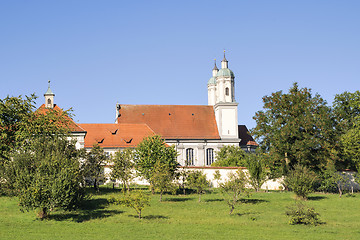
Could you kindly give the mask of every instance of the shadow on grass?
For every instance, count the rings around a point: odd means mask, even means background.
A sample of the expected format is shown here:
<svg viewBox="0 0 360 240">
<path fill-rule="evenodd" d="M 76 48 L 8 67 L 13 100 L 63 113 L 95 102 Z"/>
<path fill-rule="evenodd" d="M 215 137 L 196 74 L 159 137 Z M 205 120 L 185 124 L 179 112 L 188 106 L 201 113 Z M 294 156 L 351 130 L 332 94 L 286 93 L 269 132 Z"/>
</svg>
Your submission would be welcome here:
<svg viewBox="0 0 360 240">
<path fill-rule="evenodd" d="M 125 211 L 111 210 L 105 210 L 105 209 L 108 205 L 109 204 L 107 199 L 102 198 L 98 198 L 96 199 L 89 199 L 85 200 L 79 210 L 71 212 L 59 212 L 52 214 L 47 218 L 50 220 L 63 221 L 68 220 L 72 220 L 75 222 L 81 222 L 88 221 L 92 219 L 96 219 L 109 217 L 116 214 L 120 214 L 124 212 Z"/>
<path fill-rule="evenodd" d="M 214 199 L 206 199 L 203 201 L 208 202 L 221 202 L 225 200 L 221 198 L 216 198 Z"/>
<path fill-rule="evenodd" d="M 245 216 L 250 215 L 251 219 L 254 215 L 258 214 L 258 212 L 242 212 L 238 213 L 234 213 L 233 215 L 238 216 Z"/>
<path fill-rule="evenodd" d="M 93 198 L 84 200 L 80 208 L 82 210 L 92 210 L 103 209 L 109 205 L 109 203 L 107 199 L 103 198 L 96 198 L 92 199 Z"/>
<path fill-rule="evenodd" d="M 170 218 L 162 215 L 148 215 L 146 216 L 142 216 L 142 219 L 152 220 L 157 219 L 168 219 Z M 134 215 L 130 214 L 132 215 L 128 215 L 129 217 L 138 218 L 139 218 L 138 215 Z"/>
<path fill-rule="evenodd" d="M 310 196 L 309 195 L 308 200 L 315 201 L 317 201 L 322 200 L 328 198 L 325 196 Z"/>
<path fill-rule="evenodd" d="M 70 220 L 80 223 L 86 221 L 88 221 L 92 219 L 97 219 L 109 217 L 114 215 L 124 213 L 124 211 L 112 210 L 88 210 L 86 211 L 82 210 L 84 211 L 65 213 L 59 213 L 50 215 L 48 219 L 51 220 L 61 221 Z"/>
<path fill-rule="evenodd" d="M 167 202 L 183 202 L 192 200 L 195 198 L 185 197 L 169 197 L 171 198 L 166 198 L 162 201 Z"/>
<path fill-rule="evenodd" d="M 265 202 L 269 202 L 268 200 L 258 199 L 241 199 L 240 202 L 243 203 L 256 204 Z"/>
</svg>

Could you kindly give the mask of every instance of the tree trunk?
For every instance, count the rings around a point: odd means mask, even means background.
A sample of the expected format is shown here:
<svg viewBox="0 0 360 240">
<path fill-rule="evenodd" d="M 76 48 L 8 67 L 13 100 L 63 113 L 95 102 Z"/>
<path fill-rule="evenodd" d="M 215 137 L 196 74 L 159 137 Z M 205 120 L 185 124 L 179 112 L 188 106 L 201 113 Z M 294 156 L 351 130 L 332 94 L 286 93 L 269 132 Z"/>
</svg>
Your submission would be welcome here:
<svg viewBox="0 0 360 240">
<path fill-rule="evenodd" d="M 152 195 L 156 194 L 155 193 L 155 190 L 153 185 L 150 181 L 150 187 Z"/>
<path fill-rule="evenodd" d="M 95 179 L 93 184 L 93 188 L 96 189 L 97 189 L 97 180 Z"/>
<path fill-rule="evenodd" d="M 341 186 L 338 185 L 339 197 L 340 199 L 342 196 L 342 191 Z"/>
<path fill-rule="evenodd" d="M 162 196 L 163 192 L 161 190 L 160 195 L 160 200 L 158 201 L 162 202 Z"/>
<path fill-rule="evenodd" d="M 199 198 L 198 202 L 201 202 L 201 193 L 199 193 Z"/>
<path fill-rule="evenodd" d="M 40 208 L 42 209 L 38 212 L 37 216 L 42 220 L 47 218 L 48 216 L 47 209 L 45 206 L 44 208 Z"/>
<path fill-rule="evenodd" d="M 231 205 L 231 206 L 230 210 L 229 215 L 231 215 L 235 207 L 233 206 L 235 205 Z"/>
<path fill-rule="evenodd" d="M 141 210 L 138 212 L 138 216 L 140 220 L 142 218 L 141 215 Z"/>
</svg>

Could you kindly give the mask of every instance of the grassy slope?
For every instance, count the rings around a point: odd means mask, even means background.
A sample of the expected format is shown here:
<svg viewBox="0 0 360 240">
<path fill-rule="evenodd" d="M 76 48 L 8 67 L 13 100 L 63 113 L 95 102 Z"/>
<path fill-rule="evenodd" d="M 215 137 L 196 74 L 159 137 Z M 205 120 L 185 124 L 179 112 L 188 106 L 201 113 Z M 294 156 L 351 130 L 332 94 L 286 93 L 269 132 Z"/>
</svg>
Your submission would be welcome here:
<svg viewBox="0 0 360 240">
<path fill-rule="evenodd" d="M 103 240 L 112 239 L 261 239 L 360 239 L 360 226 L 359 222 L 360 216 L 360 195 L 339 199 L 337 195 L 331 195 L 313 194 L 307 205 L 314 207 L 321 215 L 321 219 L 327 223 L 316 227 L 308 226 L 294 226 L 288 225 L 288 219 L 284 214 L 286 206 L 294 202 L 292 193 L 253 193 L 249 201 L 238 206 L 233 215 L 228 215 L 228 208 L 221 198 L 221 194 L 205 194 L 202 203 L 197 203 L 197 195 L 181 196 L 166 196 L 164 202 L 158 203 L 158 195 L 152 197 L 151 206 L 145 209 L 143 213 L 144 219 L 138 221 L 133 210 L 119 206 L 106 206 L 106 199 L 109 195 L 105 193 L 93 197 L 88 203 L 87 210 L 81 210 L 75 213 L 54 213 L 51 220 L 42 221 L 36 220 L 34 212 L 20 213 L 16 198 L 0 197 L 0 239 L 99 239 Z"/>
</svg>

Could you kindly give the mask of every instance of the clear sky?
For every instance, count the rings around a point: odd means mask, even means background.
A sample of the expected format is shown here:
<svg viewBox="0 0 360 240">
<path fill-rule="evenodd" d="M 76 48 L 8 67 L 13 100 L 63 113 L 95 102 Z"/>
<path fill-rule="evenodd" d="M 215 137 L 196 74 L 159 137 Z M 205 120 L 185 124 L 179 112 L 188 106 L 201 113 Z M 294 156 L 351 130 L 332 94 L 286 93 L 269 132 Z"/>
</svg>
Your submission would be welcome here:
<svg viewBox="0 0 360 240">
<path fill-rule="evenodd" d="M 207 82 L 210 77 L 215 57 L 219 66 L 225 48 L 230 70 L 234 71 L 236 86 L 235 92 L 239 113 L 239 124 L 246 124 L 250 129 L 256 125 L 252 118 L 256 112 L 262 109 L 262 96 L 281 90 L 287 91 L 295 80 L 302 87 L 308 87 L 319 94 L 331 104 L 335 95 L 346 91 L 354 92 L 360 88 L 360 1 L 305 0 L 293 1 L 284 0 L 222 1 L 147 1 L 89 1 L 36 1 L 15 1 L 0 1 L 0 97 L 35 94 L 39 96 L 37 107 L 45 101 L 43 95 L 47 89 L 47 81 L 51 79 L 51 88 L 56 95 L 55 102 L 64 109 L 73 108 L 76 121 L 82 123 L 114 123 L 116 103 L 125 104 L 170 104 L 207 105 Z"/>
</svg>

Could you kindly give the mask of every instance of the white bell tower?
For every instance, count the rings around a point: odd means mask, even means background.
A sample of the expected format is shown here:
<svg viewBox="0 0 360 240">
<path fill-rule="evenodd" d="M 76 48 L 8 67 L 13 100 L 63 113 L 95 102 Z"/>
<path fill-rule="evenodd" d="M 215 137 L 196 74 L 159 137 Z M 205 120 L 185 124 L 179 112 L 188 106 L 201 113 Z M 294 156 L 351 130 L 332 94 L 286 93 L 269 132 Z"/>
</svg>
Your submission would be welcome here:
<svg viewBox="0 0 360 240">
<path fill-rule="evenodd" d="M 48 80 L 48 88 L 45 94 L 44 93 L 45 101 L 45 107 L 48 108 L 53 109 L 54 107 L 54 98 L 55 94 L 51 91 L 50 86 L 50 80 Z"/>
<path fill-rule="evenodd" d="M 237 108 L 238 104 L 235 100 L 235 86 L 234 81 L 235 77 L 233 72 L 228 68 L 228 62 L 225 56 L 225 50 L 224 53 L 224 58 L 221 63 L 221 69 L 217 73 L 215 79 L 216 79 L 215 90 L 216 94 L 214 108 L 219 134 L 222 139 L 238 139 L 238 115 Z M 208 92 L 210 97 L 209 88 L 209 83 L 208 86 Z M 209 100 L 209 105 L 212 105 Z"/>
</svg>

